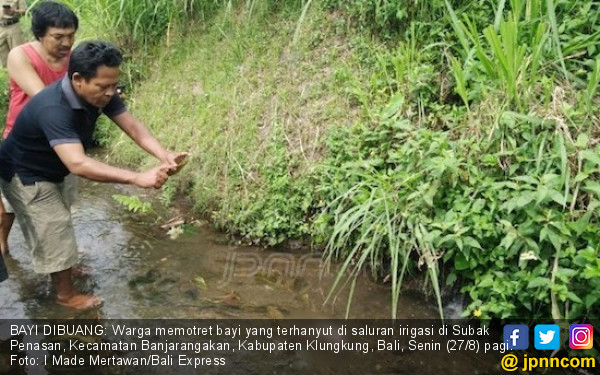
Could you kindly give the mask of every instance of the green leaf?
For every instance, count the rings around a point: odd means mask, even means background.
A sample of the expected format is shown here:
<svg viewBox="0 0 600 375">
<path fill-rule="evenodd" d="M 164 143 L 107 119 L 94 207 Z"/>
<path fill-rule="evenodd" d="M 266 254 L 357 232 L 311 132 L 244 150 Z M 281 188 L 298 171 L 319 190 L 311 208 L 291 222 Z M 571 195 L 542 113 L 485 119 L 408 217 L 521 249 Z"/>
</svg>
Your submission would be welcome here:
<svg viewBox="0 0 600 375">
<path fill-rule="evenodd" d="M 464 244 L 473 248 L 482 249 L 481 245 L 479 243 L 475 238 L 467 236 L 468 237 L 464 237 Z"/>
<path fill-rule="evenodd" d="M 580 133 L 577 138 L 576 142 L 575 143 L 575 147 L 579 149 L 583 149 L 586 148 L 589 141 L 589 139 L 588 135 L 584 133 Z"/>
<path fill-rule="evenodd" d="M 457 276 L 455 272 L 450 272 L 450 273 L 446 279 L 446 286 L 449 286 L 453 284 L 457 280 Z"/>
<path fill-rule="evenodd" d="M 590 150 L 583 150 L 579 153 L 583 159 L 591 162 L 597 166 L 600 166 L 600 157 L 596 151 Z"/>
<path fill-rule="evenodd" d="M 597 294 L 588 294 L 585 298 L 585 305 L 588 309 L 594 305 L 596 304 L 599 299 L 600 296 Z"/>
<path fill-rule="evenodd" d="M 577 183 L 581 182 L 585 180 L 589 177 L 589 173 L 583 172 L 581 172 L 576 175 L 574 182 Z"/>
<path fill-rule="evenodd" d="M 434 207 L 433 199 L 437 192 L 439 184 L 435 183 L 436 184 L 432 184 L 432 185 L 423 196 L 423 200 L 431 207 Z"/>
<path fill-rule="evenodd" d="M 578 271 L 571 269 L 565 268 L 561 268 L 556 272 L 556 276 L 562 278 L 569 279 L 573 277 L 578 274 Z"/>
<path fill-rule="evenodd" d="M 588 267 L 584 270 L 583 277 L 589 279 L 596 278 L 600 277 L 600 268 L 594 268 Z"/>
<path fill-rule="evenodd" d="M 381 116 L 385 119 L 389 119 L 394 117 L 400 110 L 404 102 L 404 94 L 397 94 L 392 98 L 387 106 L 383 111 Z"/>
<path fill-rule="evenodd" d="M 562 244 L 565 243 L 565 239 L 559 234 L 551 228 L 550 227 L 546 227 L 542 229 L 542 231 L 547 230 L 546 233 L 551 243 L 556 250 L 560 250 L 562 248 Z"/>
<path fill-rule="evenodd" d="M 501 242 L 500 246 L 509 251 L 514 242 L 517 237 L 515 232 L 513 231 L 509 231 L 511 232 L 508 232 Z"/>
<path fill-rule="evenodd" d="M 492 275 L 486 275 L 479 283 L 477 286 L 479 287 L 477 288 L 486 288 L 490 287 L 494 285 L 494 279 L 490 276 Z"/>
<path fill-rule="evenodd" d="M 550 190 L 549 195 L 552 200 L 562 206 L 564 206 L 566 203 L 566 197 L 560 192 L 556 190 Z"/>
<path fill-rule="evenodd" d="M 537 185 L 538 183 L 538 182 L 535 178 L 531 176 L 522 175 L 514 178 L 512 179 L 516 181 L 528 183 L 530 185 Z"/>
<path fill-rule="evenodd" d="M 572 292 L 570 291 L 568 292 L 567 293 L 567 298 L 572 301 L 578 303 L 583 303 L 583 301 L 576 295 Z"/>
<path fill-rule="evenodd" d="M 584 257 L 582 256 L 578 256 L 573 259 L 573 263 L 578 266 L 580 267 L 584 267 L 588 264 L 588 260 Z"/>
<path fill-rule="evenodd" d="M 522 193 L 522 195 L 516 199 L 515 204 L 516 204 L 516 208 L 520 208 L 524 207 L 530 203 L 535 199 L 535 195 L 534 194 L 530 192 L 525 192 L 527 193 Z"/>
<path fill-rule="evenodd" d="M 597 195 L 600 196 L 600 183 L 593 181 L 587 181 L 585 185 L 583 186 L 583 190 Z"/>
<path fill-rule="evenodd" d="M 538 277 L 533 280 L 529 282 L 527 288 L 535 288 L 539 287 L 544 286 L 548 287 L 550 284 L 550 280 L 547 278 L 542 277 Z"/>
<path fill-rule="evenodd" d="M 470 268 L 470 266 L 469 262 L 466 258 L 463 253 L 458 253 L 454 260 L 455 269 L 459 271 L 465 270 Z"/>
</svg>

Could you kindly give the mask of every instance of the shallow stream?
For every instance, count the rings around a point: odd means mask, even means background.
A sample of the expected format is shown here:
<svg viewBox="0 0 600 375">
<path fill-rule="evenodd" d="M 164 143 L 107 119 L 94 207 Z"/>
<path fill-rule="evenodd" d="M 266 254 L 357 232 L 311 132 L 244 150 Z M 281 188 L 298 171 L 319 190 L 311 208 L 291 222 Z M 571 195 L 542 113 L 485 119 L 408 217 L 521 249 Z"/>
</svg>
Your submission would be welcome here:
<svg viewBox="0 0 600 375">
<path fill-rule="evenodd" d="M 210 229 L 209 224 L 191 219 L 184 210 L 155 208 L 157 212 L 149 215 L 133 214 L 117 203 L 113 194 L 144 197 L 145 191 L 121 186 L 80 181 L 80 195 L 72 212 L 84 275 L 78 277 L 76 283 L 80 289 L 98 296 L 104 301 L 101 307 L 79 312 L 56 305 L 48 276 L 34 274 L 19 227 L 15 226 L 10 238 L 11 254 L 6 260 L 10 279 L 0 284 L 0 319 L 24 319 L 29 321 L 43 319 L 184 319 L 188 321 L 196 319 L 321 319 L 327 320 L 344 319 L 348 289 L 329 302 L 324 303 L 335 276 L 335 265 L 328 272 L 319 254 L 312 254 L 305 251 L 279 252 L 253 247 L 231 245 L 225 236 Z M 242 355 L 230 359 L 237 364 L 226 372 L 233 373 L 354 373 L 432 374 L 442 372 L 449 374 L 482 374 L 499 373 L 500 354 L 484 358 L 465 351 L 449 355 L 433 351 L 411 351 L 403 354 L 392 349 L 379 361 L 364 360 L 360 355 L 317 358 L 302 352 L 291 352 L 257 361 Z M 350 317 L 360 319 L 390 319 L 390 294 L 388 286 L 373 282 L 366 276 L 360 278 L 355 288 Z M 399 319 L 438 319 L 434 301 L 427 301 L 418 293 L 401 295 L 399 306 Z M 6 363 L 0 363 L 0 373 L 76 373 L 70 367 L 67 372 L 50 368 L 16 368 Z M 6 361 L 8 353 L 0 347 L 0 362 Z M 133 373 L 110 368 L 102 373 Z M 179 369 L 168 373 L 194 373 Z M 175 222 L 175 229 L 170 229 L 169 222 Z M 83 369 L 87 375 L 95 372 Z M 159 369 L 155 373 L 166 373 Z"/>
<path fill-rule="evenodd" d="M 80 263 L 84 274 L 75 281 L 80 288 L 101 297 L 104 302 L 100 308 L 91 312 L 76 312 L 57 305 L 47 276 L 34 273 L 20 230 L 16 224 L 9 239 L 12 254 L 5 260 L 11 278 L 0 285 L 0 318 L 85 318 L 90 314 L 107 319 L 165 318 L 343 318 L 345 313 L 346 291 L 331 303 L 324 304 L 336 268 L 324 273 L 324 263 L 318 254 L 302 252 L 279 252 L 253 247 L 230 245 L 224 235 L 211 230 L 208 224 L 193 220 L 174 209 L 164 210 L 155 207 L 160 214 L 133 214 L 113 199 L 113 195 L 144 195 L 144 191 L 126 187 L 80 181 L 80 192 L 78 200 L 73 209 L 73 218 L 80 254 Z M 352 318 L 390 318 L 388 287 L 372 283 L 366 278 L 357 284 L 351 314 Z M 432 304 L 405 295 L 401 301 L 401 306 L 410 306 L 410 310 L 401 309 L 400 313 L 403 318 L 436 318 L 436 311 Z M 168 222 L 180 218 L 189 223 L 170 231 L 173 236 L 182 231 L 175 239 L 170 236 Z"/>
</svg>

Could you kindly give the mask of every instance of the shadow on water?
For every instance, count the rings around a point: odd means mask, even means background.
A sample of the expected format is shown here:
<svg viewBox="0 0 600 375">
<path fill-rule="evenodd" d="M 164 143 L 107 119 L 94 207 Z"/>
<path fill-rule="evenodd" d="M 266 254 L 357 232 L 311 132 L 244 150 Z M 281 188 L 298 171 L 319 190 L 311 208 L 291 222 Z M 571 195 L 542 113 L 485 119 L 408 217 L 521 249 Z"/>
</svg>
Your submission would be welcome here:
<svg viewBox="0 0 600 375">
<path fill-rule="evenodd" d="M 171 239 L 161 227 L 168 217 L 162 218 L 155 222 L 140 221 L 140 215 L 132 215 L 110 197 L 114 194 L 143 194 L 143 191 L 132 191 L 125 187 L 81 181 L 79 198 L 72 212 L 79 247 L 81 264 L 86 274 L 76 280 L 79 288 L 97 295 L 105 301 L 98 310 L 79 313 L 56 305 L 48 277 L 34 273 L 18 225 L 10 234 L 11 255 L 6 260 L 11 279 L 0 285 L 0 318 L 76 318 L 80 317 L 127 318 L 343 318 L 345 313 L 347 289 L 331 303 L 323 304 L 334 278 L 335 268 L 323 273 L 324 264 L 319 254 L 275 252 L 258 248 L 227 245 L 224 235 L 214 232 L 204 226 L 196 226 L 194 231 Z M 371 282 L 366 277 L 356 286 L 351 318 L 390 318 L 388 287 Z M 436 318 L 436 311 L 430 303 L 425 303 L 416 296 L 405 295 L 400 302 L 401 306 L 410 306 L 410 310 L 401 308 L 401 318 Z"/>
</svg>

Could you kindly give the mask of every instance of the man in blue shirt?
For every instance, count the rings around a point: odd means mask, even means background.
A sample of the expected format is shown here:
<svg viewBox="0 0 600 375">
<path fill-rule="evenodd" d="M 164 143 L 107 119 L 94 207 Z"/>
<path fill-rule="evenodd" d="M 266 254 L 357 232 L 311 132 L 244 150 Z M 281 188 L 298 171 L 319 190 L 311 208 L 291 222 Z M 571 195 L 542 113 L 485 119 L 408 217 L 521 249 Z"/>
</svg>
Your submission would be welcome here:
<svg viewBox="0 0 600 375">
<path fill-rule="evenodd" d="M 77 249 L 70 212 L 74 193 L 71 184 L 64 184 L 64 178 L 70 173 L 96 181 L 130 184 L 145 188 L 160 188 L 166 181 L 169 174 L 177 170 L 177 161 L 187 154 L 169 152 L 158 142 L 141 122 L 132 116 L 116 93 L 122 56 L 119 50 L 110 44 L 100 41 L 81 43 L 72 53 L 67 76 L 49 86 L 33 97 L 18 116 L 13 130 L 0 149 L 0 183 L 3 193 L 14 208 L 32 256 L 34 269 L 37 273 L 49 273 L 56 289 L 58 303 L 71 308 L 81 309 L 100 304 L 100 300 L 96 296 L 80 293 L 75 290 L 71 279 L 73 266 L 78 262 Z M 98 118 L 103 112 L 142 148 L 163 163 L 159 166 L 143 172 L 136 172 L 107 165 L 86 155 L 86 151 L 93 143 L 92 135 Z"/>
</svg>

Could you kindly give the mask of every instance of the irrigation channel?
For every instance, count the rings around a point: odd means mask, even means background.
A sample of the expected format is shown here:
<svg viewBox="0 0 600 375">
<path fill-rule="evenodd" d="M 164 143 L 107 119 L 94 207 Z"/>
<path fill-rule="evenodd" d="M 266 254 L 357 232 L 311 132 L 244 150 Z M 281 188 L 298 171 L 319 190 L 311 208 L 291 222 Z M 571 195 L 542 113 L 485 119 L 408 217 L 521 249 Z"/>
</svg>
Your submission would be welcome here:
<svg viewBox="0 0 600 375">
<path fill-rule="evenodd" d="M 335 265 L 326 273 L 320 256 L 302 250 L 276 251 L 253 247 L 231 245 L 225 235 L 211 230 L 210 225 L 190 219 L 181 208 L 158 209 L 159 202 L 153 204 L 158 211 L 150 215 L 133 214 L 116 202 L 112 195 L 144 196 L 147 192 L 129 187 L 79 180 L 79 198 L 72 211 L 83 274 L 75 279 L 78 288 L 99 296 L 104 301 L 101 307 L 79 312 L 56 305 L 48 276 L 35 274 L 19 228 L 16 224 L 10 236 L 11 255 L 6 258 L 10 279 L 0 284 L 0 319 L 135 319 L 183 319 L 187 321 L 209 319 L 321 319 L 319 325 L 328 320 L 344 319 L 347 293 L 343 292 L 330 303 L 324 303 L 336 271 Z M 441 356 L 434 351 L 413 351 L 402 353 L 390 350 L 384 362 L 365 361 L 358 355 L 338 359 L 355 370 L 346 373 L 436 373 L 477 374 L 498 373 L 501 355 L 495 355 L 493 360 L 466 352 L 456 353 L 451 356 Z M 309 363 L 319 363 L 317 373 L 335 373 L 330 359 L 306 358 L 302 351 L 252 362 L 237 358 L 235 367 L 226 369 L 228 373 L 302 373 L 315 370 Z M 356 319 L 390 319 L 390 298 L 388 286 L 374 282 L 363 276 L 356 285 L 350 317 Z M 399 319 L 438 319 L 435 304 L 417 293 L 401 295 Z M 0 373 L 19 373 L 8 361 L 5 341 L 0 343 Z M 26 373 L 64 373 L 51 368 L 37 368 Z M 174 218 L 182 218 L 187 224 L 177 229 L 183 220 L 176 220 L 170 232 L 168 222 Z M 192 370 L 178 370 L 172 373 L 196 373 Z M 107 373 L 128 373 L 111 368 Z M 83 369 L 86 374 L 91 374 L 90 369 Z"/>
</svg>

